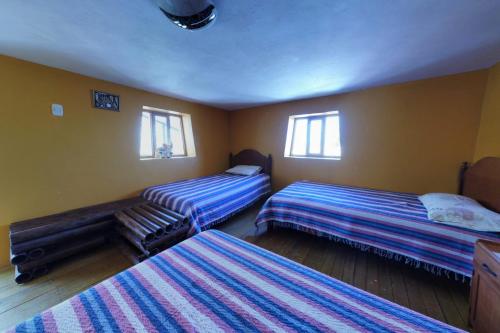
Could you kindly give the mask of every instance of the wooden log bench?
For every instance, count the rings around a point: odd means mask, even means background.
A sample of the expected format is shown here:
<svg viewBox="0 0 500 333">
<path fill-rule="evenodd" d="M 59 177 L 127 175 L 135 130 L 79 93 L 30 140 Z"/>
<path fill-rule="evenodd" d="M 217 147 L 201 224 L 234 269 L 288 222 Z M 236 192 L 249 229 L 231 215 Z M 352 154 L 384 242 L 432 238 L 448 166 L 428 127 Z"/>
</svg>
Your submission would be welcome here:
<svg viewBox="0 0 500 333">
<path fill-rule="evenodd" d="M 138 204 L 134 206 L 115 213 L 114 215 L 117 221 L 116 228 L 117 234 L 127 241 L 121 243 L 122 252 L 136 263 L 156 254 L 186 237 L 189 228 L 188 219 L 184 216 L 175 212 L 150 202 Z"/>
<path fill-rule="evenodd" d="M 113 215 L 117 212 L 137 205 L 146 202 L 142 197 L 123 200 L 77 209 L 58 214 L 13 223 L 10 227 L 11 263 L 16 266 L 15 280 L 19 283 L 26 283 L 34 278 L 47 273 L 51 265 L 65 258 L 105 244 L 114 237 L 116 221 Z"/>
<path fill-rule="evenodd" d="M 153 204 L 140 197 L 77 209 L 58 214 L 13 223 L 10 227 L 11 262 L 15 267 L 15 282 L 20 283 L 26 283 L 33 279 L 48 273 L 51 266 L 64 259 L 69 257 L 103 245 L 111 241 L 117 243 L 122 251 L 132 262 L 137 263 L 165 249 L 182 240 L 186 237 L 189 227 L 187 218 L 175 212 Z"/>
</svg>

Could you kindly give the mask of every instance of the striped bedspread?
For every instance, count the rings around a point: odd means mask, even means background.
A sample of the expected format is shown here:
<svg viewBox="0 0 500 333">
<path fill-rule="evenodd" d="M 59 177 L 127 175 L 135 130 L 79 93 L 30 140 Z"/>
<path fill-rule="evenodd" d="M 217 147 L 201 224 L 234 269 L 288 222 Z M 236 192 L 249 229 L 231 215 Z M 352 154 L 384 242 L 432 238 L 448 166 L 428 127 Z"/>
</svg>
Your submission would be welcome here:
<svg viewBox="0 0 500 333">
<path fill-rule="evenodd" d="M 223 221 L 267 195 L 271 193 L 270 178 L 267 174 L 261 174 L 254 176 L 242 176 L 223 173 L 217 175 L 186 180 L 150 187 L 141 194 L 144 198 L 164 207 L 178 212 L 188 217 L 191 224 L 190 234 L 197 233 Z"/>
<path fill-rule="evenodd" d="M 416 194 L 400 193 L 302 181 L 294 183 L 271 197 L 262 208 L 256 220 L 256 226 L 271 222 L 275 225 L 288 227 L 345 242 L 357 247 L 399 260 L 403 260 L 438 274 L 453 272 L 458 273 L 457 277 L 471 276 L 474 245 L 478 238 L 500 241 L 500 236 L 492 233 L 483 233 L 435 223 L 427 219 L 427 212 Z"/>
<path fill-rule="evenodd" d="M 180 331 L 195 332 L 419 332 L 458 332 L 459 330 L 331 278 L 301 265 L 221 232 L 211 230 L 199 234 L 148 260 L 125 271 L 15 327 L 11 332 L 176 332 Z"/>
</svg>

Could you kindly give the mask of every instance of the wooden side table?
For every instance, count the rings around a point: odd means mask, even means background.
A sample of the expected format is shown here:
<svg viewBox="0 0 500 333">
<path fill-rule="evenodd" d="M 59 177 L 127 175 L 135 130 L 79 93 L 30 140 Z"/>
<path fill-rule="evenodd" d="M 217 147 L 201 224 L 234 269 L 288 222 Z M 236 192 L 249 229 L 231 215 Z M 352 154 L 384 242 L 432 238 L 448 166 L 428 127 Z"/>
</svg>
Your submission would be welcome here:
<svg viewBox="0 0 500 333">
<path fill-rule="evenodd" d="M 500 332 L 500 243 L 479 240 L 476 244 L 473 263 L 474 263 L 474 272 L 471 291 L 469 321 L 474 331 L 479 333 Z"/>
</svg>

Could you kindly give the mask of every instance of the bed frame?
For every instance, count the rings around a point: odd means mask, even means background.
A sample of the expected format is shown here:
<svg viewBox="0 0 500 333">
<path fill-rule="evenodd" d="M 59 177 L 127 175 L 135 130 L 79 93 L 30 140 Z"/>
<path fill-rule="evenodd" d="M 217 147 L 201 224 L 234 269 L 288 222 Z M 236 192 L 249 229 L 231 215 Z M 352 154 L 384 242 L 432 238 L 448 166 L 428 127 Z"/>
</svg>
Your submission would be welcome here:
<svg viewBox="0 0 500 333">
<path fill-rule="evenodd" d="M 271 178 L 272 166 L 272 158 L 270 154 L 267 157 L 259 152 L 255 150 L 251 149 L 246 149 L 239 152 L 238 154 L 234 155 L 231 152 L 229 155 L 229 163 L 231 168 L 237 165 L 254 165 L 262 167 L 262 173 L 268 174 Z"/>
<path fill-rule="evenodd" d="M 500 213 L 500 157 L 486 157 L 471 165 L 464 168 L 462 183 L 462 194 L 469 197 L 473 198 L 487 208 L 496 212 Z"/>
</svg>

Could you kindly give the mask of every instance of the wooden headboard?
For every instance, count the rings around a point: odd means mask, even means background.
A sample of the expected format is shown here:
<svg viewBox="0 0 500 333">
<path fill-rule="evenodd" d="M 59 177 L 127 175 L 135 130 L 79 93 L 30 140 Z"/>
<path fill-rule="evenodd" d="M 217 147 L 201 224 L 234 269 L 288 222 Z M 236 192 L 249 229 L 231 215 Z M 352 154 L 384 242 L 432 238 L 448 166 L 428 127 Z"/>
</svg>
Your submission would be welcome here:
<svg viewBox="0 0 500 333">
<path fill-rule="evenodd" d="M 238 154 L 234 155 L 231 152 L 229 156 L 230 167 L 233 167 L 237 165 L 254 165 L 262 167 L 262 173 L 265 173 L 271 176 L 272 166 L 272 159 L 271 155 L 266 156 L 255 150 L 251 149 L 246 149 L 239 152 Z"/>
<path fill-rule="evenodd" d="M 464 174 L 463 185 L 463 195 L 473 198 L 489 209 L 500 213 L 500 157 L 487 157 L 480 160 L 471 166 L 467 168 Z"/>
</svg>

